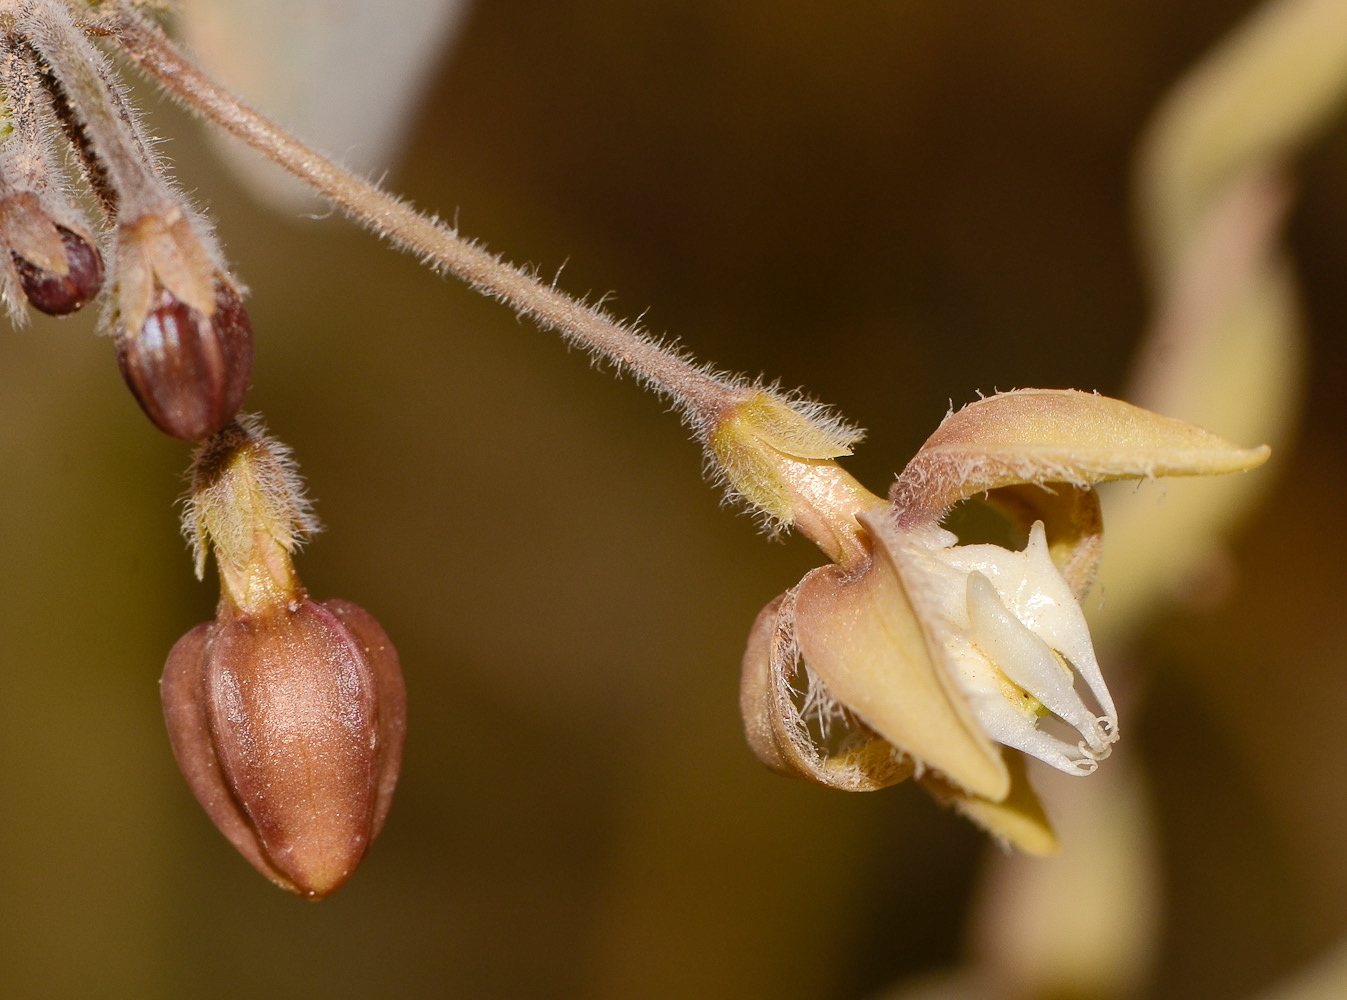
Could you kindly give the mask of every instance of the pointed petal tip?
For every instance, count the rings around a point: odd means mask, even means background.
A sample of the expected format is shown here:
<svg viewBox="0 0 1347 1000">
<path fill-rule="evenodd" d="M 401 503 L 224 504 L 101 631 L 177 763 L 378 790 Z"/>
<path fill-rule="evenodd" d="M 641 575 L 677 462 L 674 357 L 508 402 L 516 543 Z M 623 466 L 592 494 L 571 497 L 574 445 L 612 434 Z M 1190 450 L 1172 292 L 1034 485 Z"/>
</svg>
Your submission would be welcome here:
<svg viewBox="0 0 1347 1000">
<path fill-rule="evenodd" d="M 1272 448 L 1266 444 L 1250 449 L 1239 449 L 1243 462 L 1240 467 L 1240 471 L 1247 471 L 1260 467 L 1268 461 L 1272 454 Z"/>
<path fill-rule="evenodd" d="M 936 521 L 953 504 L 979 493 L 1015 484 L 1059 482 L 1082 486 L 1110 480 L 1226 474 L 1256 468 L 1270 457 L 1269 447 L 1241 448 L 1219 436 L 1187 422 L 1167 417 L 1110 397 L 1073 390 L 1022 389 L 987 397 L 947 416 L 892 485 L 891 497 L 903 521 Z"/>
</svg>

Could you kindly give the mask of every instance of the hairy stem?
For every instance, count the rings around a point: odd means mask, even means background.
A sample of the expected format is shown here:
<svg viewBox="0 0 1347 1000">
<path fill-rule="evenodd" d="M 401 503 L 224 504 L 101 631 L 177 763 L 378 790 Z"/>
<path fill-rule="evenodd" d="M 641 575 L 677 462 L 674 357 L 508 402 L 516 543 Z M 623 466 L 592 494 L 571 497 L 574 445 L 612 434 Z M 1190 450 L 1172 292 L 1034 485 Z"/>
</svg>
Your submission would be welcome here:
<svg viewBox="0 0 1347 1000">
<path fill-rule="evenodd" d="M 52 187 L 52 178 L 60 175 L 51 156 L 49 140 L 42 126 L 44 108 L 40 80 L 35 67 L 21 53 L 16 42 L 11 35 L 0 48 L 0 81 L 7 109 L 7 121 L 13 131 L 0 148 L 0 161 L 3 165 L 1 181 L 7 189 L 12 185 L 24 190 L 46 191 Z"/>
<path fill-rule="evenodd" d="M 534 276 L 459 235 L 455 229 L 419 211 L 310 149 L 198 70 L 154 24 L 120 0 L 107 18 L 89 26 L 90 30 L 111 36 L 142 69 L 195 114 L 219 125 L 301 179 L 370 230 L 435 267 L 453 274 L 480 292 L 503 301 L 544 328 L 554 330 L 633 373 L 652 389 L 671 399 L 696 434 L 704 440 L 728 411 L 748 397 L 749 391 L 735 380 L 712 372 L 599 310 L 537 280 Z"/>
<path fill-rule="evenodd" d="M 78 128 L 88 135 L 89 145 L 97 150 L 97 172 L 106 171 L 117 211 L 129 217 L 171 211 L 177 204 L 153 167 L 153 158 L 118 83 L 101 55 L 77 29 L 62 4 L 36 3 L 24 13 L 17 25 L 49 67 L 62 98 L 68 101 L 78 117 Z"/>
</svg>

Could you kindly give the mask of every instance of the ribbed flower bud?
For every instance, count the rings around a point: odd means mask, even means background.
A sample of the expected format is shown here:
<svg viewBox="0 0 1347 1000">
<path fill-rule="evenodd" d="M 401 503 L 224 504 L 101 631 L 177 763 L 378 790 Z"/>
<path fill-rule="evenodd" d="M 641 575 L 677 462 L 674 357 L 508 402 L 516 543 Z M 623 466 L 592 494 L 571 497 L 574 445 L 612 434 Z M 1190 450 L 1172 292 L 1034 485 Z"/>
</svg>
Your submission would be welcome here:
<svg viewBox="0 0 1347 1000">
<path fill-rule="evenodd" d="M 179 767 L 213 822 L 257 869 L 281 887 L 313 899 L 325 897 L 348 879 L 382 828 L 398 776 L 405 729 L 405 694 L 397 654 L 377 620 L 353 603 L 302 599 L 260 614 L 224 614 L 213 623 L 197 626 L 174 645 L 160 684 L 167 725 Z"/>
<path fill-rule="evenodd" d="M 167 726 L 180 769 L 213 822 L 257 869 L 281 887 L 312 899 L 322 898 L 346 882 L 383 826 L 399 772 L 405 735 L 406 697 L 397 652 L 371 614 L 348 601 L 312 601 L 295 576 L 289 554 L 299 537 L 313 528 L 288 453 L 254 426 L 233 425 L 205 444 L 197 456 L 187 527 L 199 544 L 209 543 L 215 551 L 223 585 L 217 618 L 186 633 L 169 655 L 160 686 Z"/>
<path fill-rule="evenodd" d="M 95 297 L 101 289 L 103 280 L 103 266 L 101 256 L 96 248 L 82 237 L 68 229 L 58 226 L 57 231 L 63 245 L 65 256 L 64 272 L 58 268 L 50 269 L 34 263 L 13 250 L 12 258 L 19 275 L 20 284 L 30 304 L 43 313 L 54 316 L 64 316 L 76 312 Z"/>
<path fill-rule="evenodd" d="M 120 332 L 117 337 L 117 360 L 125 382 L 147 416 L 163 432 L 181 440 L 199 440 L 222 428 L 238 411 L 248 387 L 253 355 L 251 321 L 235 289 L 222 281 L 216 285 L 214 311 L 208 315 L 184 302 L 166 288 L 158 287 L 156 300 L 135 334 Z"/>
<path fill-rule="evenodd" d="M 118 297 L 117 360 L 124 379 L 147 416 L 163 432 L 181 440 L 198 441 L 225 428 L 236 416 L 249 385 L 253 356 L 252 324 L 236 287 L 217 266 L 185 215 L 170 217 L 148 215 L 118 228 Z"/>
</svg>

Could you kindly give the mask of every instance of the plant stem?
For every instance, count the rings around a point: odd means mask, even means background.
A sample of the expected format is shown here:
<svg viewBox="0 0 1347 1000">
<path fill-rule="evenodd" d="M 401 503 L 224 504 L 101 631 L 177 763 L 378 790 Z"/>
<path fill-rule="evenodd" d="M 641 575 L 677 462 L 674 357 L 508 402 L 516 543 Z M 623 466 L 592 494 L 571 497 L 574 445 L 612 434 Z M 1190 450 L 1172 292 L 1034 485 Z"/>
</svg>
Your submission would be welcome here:
<svg viewBox="0 0 1347 1000">
<path fill-rule="evenodd" d="M 19 27 L 50 68 L 64 96 L 68 99 L 98 156 L 95 170 L 106 170 L 115 196 L 99 193 L 106 200 L 110 197 L 119 216 L 134 218 L 152 213 L 166 214 L 178 205 L 152 165 L 150 148 L 139 132 L 134 115 L 100 52 L 75 28 L 63 3 L 37 3 L 24 13 Z"/>
<path fill-rule="evenodd" d="M 195 67 L 158 28 L 122 0 L 117 0 L 109 17 L 86 26 L 91 32 L 110 35 L 143 70 L 195 114 L 219 125 L 301 179 L 376 234 L 438 269 L 452 273 L 480 292 L 504 302 L 545 329 L 554 330 L 636 375 L 644 384 L 670 399 L 703 442 L 726 414 L 748 397 L 750 391 L 741 381 L 716 373 L 601 311 L 541 282 L 529 273 L 459 235 L 456 230 L 328 160 L 246 105 Z"/>
</svg>

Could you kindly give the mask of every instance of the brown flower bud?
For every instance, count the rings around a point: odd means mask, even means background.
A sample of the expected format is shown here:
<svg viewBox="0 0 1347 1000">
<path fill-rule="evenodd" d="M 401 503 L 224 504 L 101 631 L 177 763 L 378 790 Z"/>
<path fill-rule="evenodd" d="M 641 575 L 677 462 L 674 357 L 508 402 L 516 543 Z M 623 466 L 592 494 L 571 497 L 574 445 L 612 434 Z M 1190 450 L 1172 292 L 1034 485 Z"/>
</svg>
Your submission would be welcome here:
<svg viewBox="0 0 1347 1000">
<path fill-rule="evenodd" d="M 0 192 L 7 192 L 0 200 L 0 245 L 7 249 L 13 266 L 12 274 L 29 303 L 42 312 L 58 316 L 76 311 L 97 295 L 101 288 L 104 274 L 102 258 L 90 235 L 73 219 L 67 206 L 45 202 L 36 192 L 9 188 L 4 178 L 0 175 Z"/>
<path fill-rule="evenodd" d="M 223 603 L 219 619 L 189 631 L 170 652 L 160 685 L 168 731 L 177 761 L 194 794 L 218 828 L 259 871 L 281 887 L 316 901 L 346 882 L 383 826 L 399 772 L 405 736 L 406 696 L 397 653 L 378 622 L 359 606 L 343 601 L 315 602 L 300 594 L 298 599 L 251 615 Z"/>
<path fill-rule="evenodd" d="M 65 272 L 29 260 L 16 249 L 10 250 L 20 285 L 30 304 L 41 312 L 55 316 L 64 316 L 77 311 L 95 297 L 101 289 L 104 275 L 102 258 L 96 247 L 82 236 L 58 224 L 55 228 L 65 252 Z"/>
<path fill-rule="evenodd" d="M 214 310 L 209 316 L 162 286 L 158 286 L 143 320 L 136 330 L 120 329 L 117 335 L 117 358 L 124 379 L 149 419 L 164 433 L 182 440 L 200 440 L 228 426 L 239 410 L 249 382 L 253 357 L 252 324 L 237 292 L 226 280 L 216 279 Z"/>
</svg>

